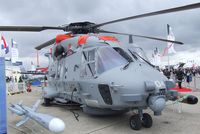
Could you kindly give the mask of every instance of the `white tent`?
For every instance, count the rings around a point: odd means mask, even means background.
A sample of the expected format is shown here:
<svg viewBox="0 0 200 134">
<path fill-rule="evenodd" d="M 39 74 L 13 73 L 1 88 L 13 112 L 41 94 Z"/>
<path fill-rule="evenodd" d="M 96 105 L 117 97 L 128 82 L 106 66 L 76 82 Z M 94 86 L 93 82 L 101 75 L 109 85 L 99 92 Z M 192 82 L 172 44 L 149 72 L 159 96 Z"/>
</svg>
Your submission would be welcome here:
<svg viewBox="0 0 200 134">
<path fill-rule="evenodd" d="M 192 62 L 188 62 L 184 64 L 183 68 L 189 68 L 196 67 L 196 64 Z"/>
</svg>

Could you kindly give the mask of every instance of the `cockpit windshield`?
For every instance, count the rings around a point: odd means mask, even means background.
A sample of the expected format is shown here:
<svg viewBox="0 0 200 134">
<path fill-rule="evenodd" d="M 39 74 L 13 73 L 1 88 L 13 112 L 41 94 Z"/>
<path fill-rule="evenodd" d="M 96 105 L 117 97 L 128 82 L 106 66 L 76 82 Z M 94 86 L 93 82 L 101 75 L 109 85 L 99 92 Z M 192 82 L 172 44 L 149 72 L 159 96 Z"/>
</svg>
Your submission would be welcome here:
<svg viewBox="0 0 200 134">
<path fill-rule="evenodd" d="M 137 59 L 141 61 L 142 62 L 149 62 L 149 60 L 145 54 L 142 48 L 133 46 L 132 46 L 128 48 L 131 53 L 135 59 Z"/>
<path fill-rule="evenodd" d="M 124 65 L 128 63 L 129 62 L 116 51 L 113 48 L 109 47 L 99 47 L 97 50 L 98 59 L 97 60 L 97 67 L 98 65 L 97 70 L 98 74 L 100 74 L 108 70 L 118 66 Z"/>
</svg>

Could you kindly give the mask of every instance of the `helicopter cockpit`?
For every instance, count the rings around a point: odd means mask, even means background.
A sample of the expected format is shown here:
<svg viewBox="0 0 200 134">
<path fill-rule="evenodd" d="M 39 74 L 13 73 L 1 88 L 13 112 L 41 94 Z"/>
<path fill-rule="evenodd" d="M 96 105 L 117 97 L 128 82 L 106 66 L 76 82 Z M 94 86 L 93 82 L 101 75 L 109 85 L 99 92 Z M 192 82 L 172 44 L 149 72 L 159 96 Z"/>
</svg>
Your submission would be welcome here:
<svg viewBox="0 0 200 134">
<path fill-rule="evenodd" d="M 129 62 L 132 61 L 131 57 L 123 50 L 119 48 L 114 48 L 107 46 L 102 46 L 100 47 L 91 49 L 83 51 L 82 62 L 84 65 L 81 72 L 82 72 L 82 76 L 93 76 L 101 74 L 104 72 L 116 67 L 120 66 L 125 65 Z"/>
<path fill-rule="evenodd" d="M 118 48 L 114 48 L 114 49 L 111 47 L 101 47 L 97 50 L 98 58 L 98 73 L 100 74 L 106 71 L 115 67 L 127 64 L 130 60 L 132 60 L 130 56 L 123 51 L 122 49 Z"/>
</svg>

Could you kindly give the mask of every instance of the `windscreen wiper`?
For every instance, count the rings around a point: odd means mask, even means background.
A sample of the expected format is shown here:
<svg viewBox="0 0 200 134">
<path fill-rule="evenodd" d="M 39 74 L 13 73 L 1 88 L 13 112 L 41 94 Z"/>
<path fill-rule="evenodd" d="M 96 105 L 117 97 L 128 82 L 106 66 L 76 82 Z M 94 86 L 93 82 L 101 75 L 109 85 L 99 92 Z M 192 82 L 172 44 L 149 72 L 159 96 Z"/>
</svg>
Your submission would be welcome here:
<svg viewBox="0 0 200 134">
<path fill-rule="evenodd" d="M 132 58 L 131 60 L 130 58 L 128 61 L 127 59 L 128 63 L 123 67 L 123 70 L 127 69 L 131 62 L 133 62 Z"/>
</svg>

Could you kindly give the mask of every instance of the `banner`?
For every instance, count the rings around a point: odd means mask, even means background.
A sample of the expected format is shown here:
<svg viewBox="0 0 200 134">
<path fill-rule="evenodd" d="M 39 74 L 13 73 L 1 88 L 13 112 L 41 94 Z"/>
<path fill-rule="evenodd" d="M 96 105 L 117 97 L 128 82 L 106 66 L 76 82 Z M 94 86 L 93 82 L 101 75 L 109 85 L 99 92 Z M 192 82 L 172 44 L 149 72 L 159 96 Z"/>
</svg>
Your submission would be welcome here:
<svg viewBox="0 0 200 134">
<path fill-rule="evenodd" d="M 18 60 L 19 55 L 18 50 L 17 48 L 12 48 L 11 51 L 11 61 L 12 63 L 16 63 Z"/>
<path fill-rule="evenodd" d="M 16 47 L 18 47 L 16 42 L 12 39 L 11 40 L 12 45 L 11 52 L 11 61 L 12 63 L 16 63 L 19 59 L 19 55 L 18 48 Z"/>
</svg>

